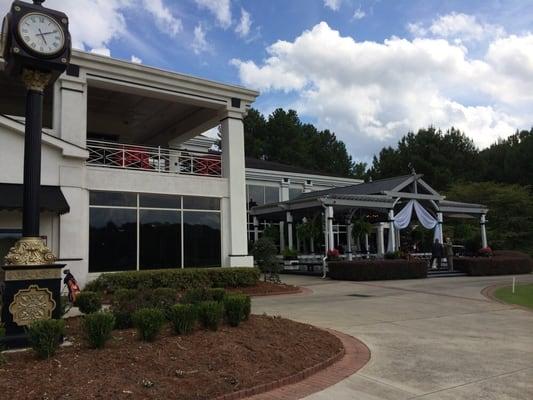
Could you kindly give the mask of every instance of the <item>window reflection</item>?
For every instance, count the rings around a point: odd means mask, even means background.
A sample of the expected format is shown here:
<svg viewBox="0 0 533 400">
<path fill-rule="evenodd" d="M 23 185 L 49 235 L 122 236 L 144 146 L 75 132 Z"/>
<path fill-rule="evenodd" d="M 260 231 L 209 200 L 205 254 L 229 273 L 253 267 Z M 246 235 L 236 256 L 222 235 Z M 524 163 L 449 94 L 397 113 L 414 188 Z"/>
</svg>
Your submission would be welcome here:
<svg viewBox="0 0 533 400">
<path fill-rule="evenodd" d="M 140 239 L 139 243 L 140 257 L 139 263 L 141 269 L 174 268 L 181 267 L 181 211 L 152 210 L 140 210 Z"/>
<path fill-rule="evenodd" d="M 221 248 L 220 214 L 214 213 L 184 211 L 183 219 L 184 227 L 184 267 L 213 267 L 220 266 Z"/>
<path fill-rule="evenodd" d="M 136 269 L 137 218 L 135 209 L 124 209 L 90 208 L 89 258 L 89 272 L 103 272 L 133 270 Z"/>
</svg>

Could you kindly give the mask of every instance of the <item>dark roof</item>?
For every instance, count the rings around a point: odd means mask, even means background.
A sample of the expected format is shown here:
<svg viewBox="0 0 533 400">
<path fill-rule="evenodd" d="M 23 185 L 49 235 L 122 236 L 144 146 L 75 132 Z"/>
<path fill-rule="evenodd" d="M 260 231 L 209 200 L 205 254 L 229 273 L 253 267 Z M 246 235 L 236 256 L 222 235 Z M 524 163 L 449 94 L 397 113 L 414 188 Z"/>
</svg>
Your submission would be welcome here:
<svg viewBox="0 0 533 400">
<path fill-rule="evenodd" d="M 377 180 L 371 182 L 341 187 L 339 187 L 318 191 L 303 193 L 295 199 L 301 199 L 309 197 L 321 197 L 329 195 L 369 195 L 380 194 L 384 191 L 390 191 L 413 175 L 404 175 L 401 176 Z"/>
<path fill-rule="evenodd" d="M 295 166 L 288 165 L 276 162 L 261 160 L 253 158 L 246 157 L 245 162 L 245 167 L 253 169 L 261 169 L 265 170 L 276 171 L 309 175 L 327 176 L 343 178 L 351 178 L 343 175 L 327 172 L 312 170 Z"/>
<path fill-rule="evenodd" d="M 40 195 L 40 207 L 41 211 L 49 211 L 61 214 L 69 213 L 70 209 L 69 206 L 59 186 L 41 186 Z M 22 209 L 23 195 L 23 184 L 14 184 L 0 183 L 0 210 L 18 210 Z"/>
</svg>

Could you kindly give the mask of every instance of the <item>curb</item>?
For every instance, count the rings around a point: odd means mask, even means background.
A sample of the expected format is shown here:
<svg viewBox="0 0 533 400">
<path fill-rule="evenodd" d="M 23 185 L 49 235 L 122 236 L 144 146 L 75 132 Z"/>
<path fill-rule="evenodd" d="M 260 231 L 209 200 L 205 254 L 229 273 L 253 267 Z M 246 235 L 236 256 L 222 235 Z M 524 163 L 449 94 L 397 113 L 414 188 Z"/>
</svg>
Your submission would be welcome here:
<svg viewBox="0 0 533 400">
<path fill-rule="evenodd" d="M 524 310 L 529 312 L 533 312 L 533 309 L 520 305 L 506 302 L 495 297 L 494 293 L 497 289 L 507 287 L 512 287 L 508 284 L 495 284 L 489 286 L 482 289 L 480 293 L 488 299 L 495 302 L 514 308 Z"/>
<path fill-rule="evenodd" d="M 283 295 L 303 295 L 312 294 L 313 292 L 311 289 L 303 287 L 297 287 L 297 291 L 287 291 L 271 293 L 266 293 L 250 295 L 252 297 L 265 297 Z"/>
<path fill-rule="evenodd" d="M 366 345 L 357 339 L 343 333 L 330 329 L 323 329 L 341 340 L 343 348 L 339 353 L 313 366 L 289 376 L 278 380 L 217 397 L 212 400 L 238 400 L 247 398 L 251 400 L 268 400 L 272 399 L 279 400 L 299 399 L 306 396 L 324 389 L 346 378 L 361 369 L 370 359 L 370 351 Z"/>
</svg>

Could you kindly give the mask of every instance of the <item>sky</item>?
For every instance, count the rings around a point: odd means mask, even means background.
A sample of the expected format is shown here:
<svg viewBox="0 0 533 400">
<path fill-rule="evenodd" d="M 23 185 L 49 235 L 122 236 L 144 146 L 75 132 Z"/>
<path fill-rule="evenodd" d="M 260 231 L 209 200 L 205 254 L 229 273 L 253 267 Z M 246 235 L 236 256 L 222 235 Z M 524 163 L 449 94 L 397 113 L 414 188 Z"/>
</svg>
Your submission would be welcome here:
<svg viewBox="0 0 533 400">
<path fill-rule="evenodd" d="M 431 125 L 445 130 L 453 126 L 462 130 L 482 149 L 520 129 L 529 129 L 533 124 L 533 36 L 533 1 L 521 0 L 367 0 L 46 0 L 45 6 L 62 10 L 69 16 L 74 48 L 179 72 L 256 89 L 262 92 L 254 106 L 266 115 L 278 107 L 295 109 L 303 121 L 313 123 L 320 129 L 331 129 L 345 144 L 355 160 L 367 161 L 384 146 L 393 145 L 405 134 Z M 11 0 L 0 0 L 0 14 L 6 14 Z"/>
</svg>

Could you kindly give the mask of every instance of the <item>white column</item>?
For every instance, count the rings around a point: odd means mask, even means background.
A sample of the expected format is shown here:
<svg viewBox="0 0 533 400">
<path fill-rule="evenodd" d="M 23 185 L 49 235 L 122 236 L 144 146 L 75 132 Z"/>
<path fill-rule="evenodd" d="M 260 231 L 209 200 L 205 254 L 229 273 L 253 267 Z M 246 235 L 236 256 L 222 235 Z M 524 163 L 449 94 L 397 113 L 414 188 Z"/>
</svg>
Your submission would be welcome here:
<svg viewBox="0 0 533 400">
<path fill-rule="evenodd" d="M 383 256 L 385 252 L 384 245 L 384 226 L 380 223 L 377 227 L 377 254 L 380 258 L 381 257 Z"/>
<path fill-rule="evenodd" d="M 304 184 L 304 188 L 303 192 L 306 193 L 311 192 L 313 189 L 313 184 L 311 180 L 307 180 Z"/>
<path fill-rule="evenodd" d="M 288 178 L 284 178 L 281 183 L 281 201 L 285 201 L 289 200 L 289 195 L 290 181 Z"/>
<path fill-rule="evenodd" d="M 482 241 L 482 247 L 484 248 L 488 246 L 486 231 L 486 215 L 484 214 L 482 214 L 480 218 L 481 237 Z"/>
<path fill-rule="evenodd" d="M 223 234 L 228 235 L 229 255 L 229 266 L 238 266 L 253 267 L 253 257 L 248 255 L 247 236 L 247 222 L 246 209 L 247 201 L 246 197 L 245 180 L 244 141 L 244 131 L 241 112 L 228 111 L 221 121 L 222 157 L 222 176 L 227 179 L 228 183 L 229 202 L 228 207 L 228 226 L 224 227 Z"/>
<path fill-rule="evenodd" d="M 285 224 L 282 220 L 279 224 L 280 243 L 280 250 L 281 252 L 285 250 Z"/>
<path fill-rule="evenodd" d="M 287 226 L 288 238 L 288 248 L 292 250 L 293 248 L 293 220 L 292 216 L 290 212 L 287 212 L 286 215 Z"/>
<path fill-rule="evenodd" d="M 257 242 L 259 238 L 259 222 L 257 217 L 255 215 L 253 218 L 254 237 L 254 242 Z"/>
<path fill-rule="evenodd" d="M 353 260 L 352 246 L 353 240 L 352 236 L 353 224 L 351 223 L 349 223 L 347 227 L 347 248 L 348 260 L 351 261 Z"/>
<path fill-rule="evenodd" d="M 314 254 L 315 251 L 314 246 L 314 241 L 311 237 L 310 242 L 310 250 L 311 254 Z"/>
<path fill-rule="evenodd" d="M 327 208 L 324 213 L 324 244 L 325 242 L 324 250 L 326 257 L 329 249 L 329 228 L 328 215 L 329 213 Z"/>
<path fill-rule="evenodd" d="M 328 218 L 328 240 L 329 250 L 334 249 L 334 238 L 333 227 L 334 211 L 332 206 L 328 206 L 327 210 Z"/>
<path fill-rule="evenodd" d="M 396 238 L 394 224 L 394 210 L 390 209 L 388 213 L 389 223 L 388 222 L 389 227 L 388 234 L 388 242 L 387 251 L 390 252 L 394 252 L 396 248 Z"/>
<path fill-rule="evenodd" d="M 365 250 L 367 254 L 367 259 L 369 256 L 370 251 L 369 244 L 369 234 L 365 234 Z"/>
<path fill-rule="evenodd" d="M 73 144 L 83 147 L 86 147 L 87 131 L 87 85 L 84 78 L 70 76 L 63 74 L 54 85 L 54 101 L 53 128 L 61 139 Z"/>
</svg>

